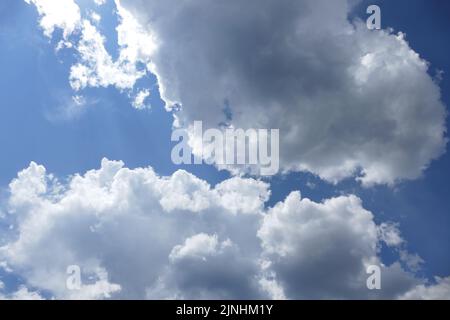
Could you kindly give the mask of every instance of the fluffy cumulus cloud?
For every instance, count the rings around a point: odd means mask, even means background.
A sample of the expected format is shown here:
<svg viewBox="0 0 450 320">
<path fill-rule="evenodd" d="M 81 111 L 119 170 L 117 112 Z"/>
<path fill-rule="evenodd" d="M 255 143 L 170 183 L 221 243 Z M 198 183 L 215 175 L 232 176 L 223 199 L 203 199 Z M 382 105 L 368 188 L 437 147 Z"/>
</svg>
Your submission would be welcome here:
<svg viewBox="0 0 450 320">
<path fill-rule="evenodd" d="M 99 169 L 73 175 L 61 181 L 46 171 L 44 166 L 32 163 L 10 183 L 7 203 L 3 208 L 2 225 L 10 225 L 0 247 L 0 260 L 10 273 L 23 279 L 22 287 L 10 293 L 0 288 L 2 298 L 27 298 L 53 297 L 59 299 L 154 298 L 252 298 L 382 298 L 446 297 L 448 282 L 445 278 L 430 286 L 403 268 L 400 261 L 386 267 L 379 259 L 379 248 L 382 241 L 386 241 L 387 227 L 375 224 L 371 213 L 364 209 L 360 200 L 354 196 L 343 196 L 318 203 L 302 198 L 299 192 L 293 192 L 282 202 L 271 208 L 264 207 L 270 195 L 269 184 L 258 180 L 235 177 L 213 186 L 185 171 L 178 171 L 167 177 L 161 177 L 150 168 L 127 169 L 123 163 L 104 159 Z M 366 288 L 367 265 L 380 265 L 382 272 L 382 290 L 371 291 Z M 67 269 L 77 265 L 81 270 L 79 288 L 67 287 L 68 279 L 74 275 Z M 392 240 L 395 227 L 390 229 Z"/>
<path fill-rule="evenodd" d="M 204 0 L 167 2 L 163 1 L 124 0 L 120 3 L 139 20 L 158 40 L 158 46 L 151 55 L 150 70 L 157 75 L 162 96 L 170 110 L 174 105 L 183 107 L 177 114 L 178 124 L 188 127 L 194 120 L 202 120 L 205 127 L 211 128 L 226 124 L 239 128 L 280 128 L 281 162 L 283 170 L 309 171 L 331 182 L 336 182 L 355 175 L 364 185 L 391 184 L 403 179 L 414 179 L 445 150 L 445 109 L 441 101 L 439 87 L 428 74 L 428 64 L 410 47 L 403 34 L 393 34 L 390 30 L 370 31 L 361 21 L 349 21 L 348 16 L 355 1 L 294 0 L 282 1 L 264 0 L 213 2 Z"/>
<path fill-rule="evenodd" d="M 397 263 L 389 267 L 384 267 L 377 256 L 379 242 L 377 234 L 378 226 L 374 223 L 372 214 L 363 208 L 360 199 L 354 196 L 346 196 L 331 199 L 321 203 L 316 203 L 306 199 L 301 199 L 299 191 L 290 194 L 284 202 L 277 205 L 268 212 L 258 233 L 258 237 L 262 240 L 263 254 L 270 262 L 266 267 L 269 271 L 273 271 L 288 297 L 300 298 L 358 298 L 368 295 L 366 283 L 368 265 L 381 265 L 384 278 L 383 298 L 394 298 L 399 291 L 408 289 L 414 282 L 411 276 L 401 270 Z"/>
<path fill-rule="evenodd" d="M 179 171 L 168 177 L 158 177 L 151 168 L 131 170 L 123 167 L 123 163 L 104 160 L 101 169 L 88 172 L 83 176 L 75 175 L 64 185 L 47 173 L 44 167 L 33 163 L 11 183 L 7 218 L 12 226 L 11 235 L 1 250 L 1 255 L 11 268 L 27 279 L 27 285 L 51 292 L 56 298 L 104 298 L 114 295 L 118 297 L 152 297 L 151 292 L 180 296 L 190 293 L 194 296 L 203 296 L 205 290 L 218 297 L 232 296 L 224 288 L 229 287 L 250 297 L 256 295 L 252 289 L 257 287 L 257 225 L 268 196 L 267 185 L 259 181 L 235 178 L 211 188 L 209 184 L 184 171 Z M 66 288 L 67 266 L 78 265 L 82 271 L 83 284 L 79 290 L 71 291 Z M 181 279 L 177 282 L 165 281 L 166 291 L 155 290 L 163 276 L 174 274 Z M 242 193 L 232 192 L 231 185 L 242 185 Z M 210 273 L 209 277 L 198 270 L 203 265 Z M 228 268 L 224 262 L 230 260 L 234 261 L 234 267 Z M 194 277 L 202 280 L 202 286 L 194 281 Z M 242 202 L 246 197 L 251 198 L 249 202 Z M 247 287 L 240 291 L 237 286 Z M 227 201 L 233 204 L 228 209 Z M 238 281 L 239 277 L 247 282 Z"/>
</svg>

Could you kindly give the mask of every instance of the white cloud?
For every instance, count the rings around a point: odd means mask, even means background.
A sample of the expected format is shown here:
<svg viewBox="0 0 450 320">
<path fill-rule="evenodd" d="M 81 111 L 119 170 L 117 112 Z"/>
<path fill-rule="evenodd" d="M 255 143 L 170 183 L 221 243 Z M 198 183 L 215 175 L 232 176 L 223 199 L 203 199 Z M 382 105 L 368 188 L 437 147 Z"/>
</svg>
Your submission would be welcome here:
<svg viewBox="0 0 450 320">
<path fill-rule="evenodd" d="M 0 292 L 0 300 L 44 300 L 44 299 L 38 292 L 30 291 L 27 287 L 23 286 L 20 286 L 17 291 L 7 295 L 5 295 Z M 0 290 L 2 289 L 0 286 Z"/>
<path fill-rule="evenodd" d="M 410 253 L 404 249 L 400 249 L 402 250 L 399 250 L 399 256 L 400 260 L 404 263 L 406 268 L 411 271 L 416 272 L 421 270 L 422 266 L 425 262 L 419 255 Z"/>
<path fill-rule="evenodd" d="M 84 89 L 86 87 L 103 87 L 114 86 L 120 90 L 131 89 L 133 88 L 137 80 L 145 76 L 147 72 L 145 66 L 150 63 L 150 56 L 154 51 L 156 47 L 156 41 L 152 34 L 142 28 L 131 14 L 121 6 L 119 1 L 115 1 L 119 19 L 119 23 L 116 29 L 117 33 L 117 44 L 119 48 L 119 57 L 115 62 L 107 51 L 104 45 L 105 40 L 96 27 L 87 20 L 83 20 L 82 25 L 82 33 L 81 38 L 76 47 L 81 62 L 71 67 L 70 80 L 72 87 L 76 90 Z M 135 108 L 142 108 L 145 99 L 149 93 L 147 89 L 139 93 L 134 102 Z M 145 67 L 138 67 L 142 63 Z"/>
<path fill-rule="evenodd" d="M 202 120 L 205 128 L 217 127 L 221 123 L 229 123 L 238 128 L 280 128 L 281 163 L 284 170 L 309 171 L 331 182 L 335 182 L 356 175 L 364 185 L 393 184 L 400 180 L 417 178 L 427 166 L 445 150 L 445 108 L 441 101 L 439 87 L 427 73 L 428 65 L 409 45 L 402 34 L 396 35 L 385 30 L 369 31 L 362 22 L 351 23 L 346 19 L 355 1 L 340 0 L 331 2 L 322 0 L 280 1 L 230 1 L 214 4 L 207 1 L 180 1 L 174 2 L 122 0 L 121 4 L 144 26 L 148 27 L 158 44 L 151 54 L 150 70 L 157 75 L 162 97 L 170 110 L 173 103 L 180 103 L 184 109 L 176 115 L 180 124 L 187 126 L 196 120 Z M 224 111 L 228 106 L 232 118 Z"/>
<path fill-rule="evenodd" d="M 200 258 L 204 260 L 209 256 L 214 256 L 220 252 L 221 248 L 226 247 L 231 245 L 229 240 L 219 243 L 217 235 L 210 235 L 201 233 L 186 239 L 183 245 L 178 245 L 173 248 L 169 256 L 172 261 L 174 261 L 188 257 L 196 257 Z"/>
<path fill-rule="evenodd" d="M 234 214 L 240 213 L 249 214 L 253 214 L 262 210 L 264 204 L 269 198 L 271 192 L 267 189 L 267 184 L 259 180 L 245 179 L 238 177 L 233 177 L 218 184 L 215 189 L 220 196 L 219 200 L 223 206 L 228 208 Z"/>
<path fill-rule="evenodd" d="M 146 99 L 150 96 L 150 92 L 148 89 L 144 89 L 144 90 L 139 91 L 137 95 L 136 95 L 132 104 L 136 109 L 142 109 L 146 107 L 145 102 Z"/>
<path fill-rule="evenodd" d="M 87 87 L 103 87 L 114 86 L 121 91 L 126 90 L 131 91 L 137 80 L 147 75 L 147 66 L 150 62 L 150 54 L 156 49 L 156 41 L 153 35 L 141 27 L 130 13 L 120 5 L 119 1 L 115 2 L 119 19 L 119 23 L 116 29 L 118 38 L 117 43 L 119 55 L 115 61 L 105 47 L 105 39 L 98 28 L 101 18 L 99 14 L 88 9 L 85 14 L 80 14 L 80 7 L 72 0 L 56 1 L 40 0 L 25 0 L 35 5 L 40 16 L 40 24 L 46 36 L 51 37 L 56 28 L 62 29 L 65 37 L 58 42 L 56 49 L 58 51 L 64 48 L 73 49 L 77 52 L 77 62 L 71 66 L 69 80 L 72 87 L 76 92 Z M 142 108 L 148 94 L 148 90 L 143 90 L 138 95 L 133 103 L 136 108 Z M 106 1 L 96 1 L 96 4 L 101 5 Z M 71 35 L 77 36 L 68 40 Z"/>
<path fill-rule="evenodd" d="M 9 273 L 13 272 L 11 271 L 13 270 L 9 268 L 8 264 L 4 261 L 0 261 L 0 269 L 1 269 L 6 272 Z M 1 219 L 5 218 L 6 217 L 1 217 Z"/>
<path fill-rule="evenodd" d="M 379 243 L 384 241 L 371 213 L 363 208 L 360 199 L 354 196 L 343 196 L 318 203 L 300 197 L 296 191 L 272 208 L 266 209 L 264 205 L 269 195 L 269 185 L 258 180 L 234 177 L 213 187 L 206 182 L 184 171 L 178 171 L 167 177 L 160 177 L 150 168 L 127 169 L 123 163 L 104 159 L 100 169 L 74 175 L 63 183 L 47 172 L 45 167 L 32 163 L 11 182 L 7 211 L 14 228 L 5 232 L 4 246 L 0 248 L 0 260 L 6 262 L 10 271 L 24 279 L 26 286 L 44 292 L 57 299 L 141 298 L 248 298 L 396 298 L 422 286 L 423 281 L 402 269 L 399 263 L 383 266 L 378 256 Z M 382 290 L 378 292 L 367 291 L 365 267 L 370 264 L 379 264 L 382 268 Z M 67 290 L 67 266 L 79 265 L 82 273 L 82 285 L 80 290 Z M 434 286 L 423 286 L 424 290 L 433 290 Z"/>
<path fill-rule="evenodd" d="M 380 237 L 382 241 L 386 243 L 388 246 L 395 247 L 401 246 L 404 242 L 403 238 L 401 236 L 400 232 L 398 228 L 398 224 L 388 223 L 382 223 L 378 228 L 379 237 Z"/>
<path fill-rule="evenodd" d="M 92 10 L 89 14 L 89 16 L 92 22 L 94 22 L 97 26 L 100 23 L 101 19 L 101 15 L 100 15 L 97 13 L 93 11 Z"/>
<path fill-rule="evenodd" d="M 273 279 L 268 279 L 263 277 L 260 280 L 261 289 L 266 292 L 267 292 L 270 298 L 270 299 L 279 300 L 287 300 L 283 288 Z"/>
<path fill-rule="evenodd" d="M 94 0 L 95 4 L 100 6 L 101 5 L 105 4 L 107 0 Z"/>
<path fill-rule="evenodd" d="M 186 262 L 187 253 L 195 252 L 194 245 L 199 233 L 214 234 L 223 239 L 218 245 L 217 259 L 232 256 L 241 259 L 234 248 L 228 248 L 228 238 L 239 243 L 239 250 L 246 252 L 245 264 L 254 265 L 249 271 L 256 272 L 257 245 L 256 232 L 261 213 L 239 215 L 235 213 L 245 211 L 247 207 L 228 209 L 222 197 L 233 200 L 233 196 L 223 189 L 219 192 L 203 181 L 184 171 L 178 171 L 170 177 L 158 177 L 151 168 L 131 170 L 123 167 L 123 163 L 104 160 L 101 169 L 87 172 L 84 176 L 74 175 L 67 184 L 62 185 L 46 172 L 45 168 L 33 163 L 10 184 L 9 211 L 13 216 L 15 226 L 5 247 L 0 250 L 1 254 L 14 271 L 23 275 L 31 286 L 50 291 L 57 298 L 78 298 L 78 293 L 85 297 L 99 296 L 103 289 L 109 289 L 106 293 L 118 297 L 141 297 L 156 284 L 167 268 L 173 268 Z M 81 293 L 68 291 L 66 287 L 66 267 L 73 264 L 81 266 L 83 272 L 97 279 Z M 243 181 L 244 191 L 257 198 L 252 203 L 252 209 L 263 208 L 264 194 L 268 191 L 250 179 Z M 98 276 L 98 269 L 107 271 L 107 278 Z M 219 287 L 211 294 L 221 295 Z M 252 277 L 244 272 L 241 277 Z M 173 294 L 179 286 L 174 284 Z M 178 257 L 171 262 L 170 256 Z M 212 259 L 213 264 L 219 261 Z M 234 273 L 243 271 L 236 269 Z"/>
<path fill-rule="evenodd" d="M 104 37 L 100 34 L 95 26 L 91 24 L 88 20 L 84 20 L 82 24 L 83 25 L 81 38 L 76 47 L 80 57 L 80 62 L 72 66 L 70 74 L 70 82 L 72 87 L 76 90 L 84 89 L 86 87 L 103 87 L 114 86 L 121 90 L 132 88 L 137 80 L 145 75 L 145 71 L 139 71 L 136 66 L 135 61 L 123 60 L 119 59 L 118 61 L 114 62 L 104 46 Z"/>
<path fill-rule="evenodd" d="M 379 238 L 383 242 L 388 246 L 395 249 L 398 253 L 400 261 L 404 264 L 405 268 L 411 271 L 416 272 L 420 270 L 422 265 L 424 261 L 419 255 L 410 253 L 408 251 L 406 248 L 407 243 L 402 237 L 400 232 L 398 223 L 381 223 L 377 229 Z"/>
<path fill-rule="evenodd" d="M 50 0 L 25 0 L 26 3 L 35 5 L 40 16 L 40 25 L 44 33 L 47 37 L 51 37 L 56 28 L 62 29 L 64 38 L 66 38 L 72 34 L 76 29 L 80 27 L 81 16 L 80 15 L 80 10 L 77 4 L 72 0 L 60 0 L 56 1 Z"/>
<path fill-rule="evenodd" d="M 119 19 L 119 23 L 116 29 L 118 38 L 117 42 L 120 47 L 120 55 L 119 60 L 124 61 L 129 61 L 135 63 L 139 62 L 145 64 L 149 64 L 152 55 L 157 48 L 158 44 L 156 36 L 150 32 L 152 31 L 144 27 L 138 21 L 131 13 L 122 6 L 120 0 L 116 0 L 115 2 Z"/>
<path fill-rule="evenodd" d="M 410 300 L 450 300 L 450 278 L 441 278 L 437 277 L 436 280 L 436 284 L 431 286 L 419 285 L 413 289 L 402 296 L 401 299 Z"/>
</svg>

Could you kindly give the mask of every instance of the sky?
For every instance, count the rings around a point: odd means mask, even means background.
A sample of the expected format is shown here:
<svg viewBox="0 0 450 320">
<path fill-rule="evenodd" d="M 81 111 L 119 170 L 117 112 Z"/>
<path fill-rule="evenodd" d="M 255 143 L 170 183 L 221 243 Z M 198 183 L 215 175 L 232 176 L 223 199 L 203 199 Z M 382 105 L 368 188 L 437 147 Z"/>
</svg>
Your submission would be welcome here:
<svg viewBox="0 0 450 320">
<path fill-rule="evenodd" d="M 204 0 L 171 4 L 158 1 L 66 0 L 57 3 L 46 0 L 2 0 L 0 7 L 0 298 L 17 299 L 187 298 L 362 299 L 450 299 L 450 205 L 448 201 L 450 159 L 446 149 L 447 108 L 450 102 L 450 44 L 448 40 L 450 4 L 444 0 L 346 1 L 259 1 L 216 3 Z M 217 165 L 176 165 L 171 161 L 172 131 L 177 124 L 189 131 L 193 121 L 202 120 L 206 129 L 227 121 L 237 128 L 280 128 L 280 173 L 272 177 L 250 176 L 244 168 L 224 168 Z M 381 30 L 366 29 L 366 8 L 374 3 L 381 8 Z M 368 265 L 381 266 L 382 289 L 369 291 L 366 284 Z M 80 289 L 67 289 L 67 266 L 78 265 L 82 272 Z"/>
</svg>

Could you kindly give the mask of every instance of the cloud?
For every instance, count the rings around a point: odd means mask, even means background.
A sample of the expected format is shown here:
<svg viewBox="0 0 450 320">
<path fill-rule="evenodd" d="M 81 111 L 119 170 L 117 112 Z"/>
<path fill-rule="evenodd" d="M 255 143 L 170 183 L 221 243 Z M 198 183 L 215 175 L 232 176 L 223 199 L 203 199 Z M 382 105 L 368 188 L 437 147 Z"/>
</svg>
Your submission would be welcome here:
<svg viewBox="0 0 450 320">
<path fill-rule="evenodd" d="M 78 6 L 74 0 L 62 0 L 58 1 L 46 0 L 25 0 L 26 3 L 35 5 L 40 16 L 40 20 L 39 23 L 44 33 L 48 37 L 52 37 L 55 30 L 57 28 L 62 30 L 64 38 L 67 39 L 79 26 L 81 19 L 80 11 Z"/>
<path fill-rule="evenodd" d="M 98 100 L 79 95 L 69 95 L 63 93 L 55 96 L 56 103 L 51 106 L 45 113 L 45 118 L 51 122 L 59 122 L 70 121 L 79 118 L 85 112 L 88 107 L 96 104 Z"/>
<path fill-rule="evenodd" d="M 162 275 L 175 268 L 182 274 L 178 268 L 192 258 L 192 254 L 199 251 L 195 248 L 200 233 L 215 235 L 221 240 L 214 249 L 218 250 L 209 261 L 215 266 L 219 266 L 218 259 L 233 258 L 243 261 L 245 268 L 240 269 L 238 263 L 233 273 L 245 278 L 253 278 L 242 270 L 257 272 L 258 241 L 255 237 L 267 192 L 268 185 L 251 179 L 239 180 L 242 187 L 241 194 L 229 191 L 226 183 L 212 189 L 207 183 L 184 171 L 179 171 L 168 177 L 158 177 L 151 168 L 131 170 L 123 167 L 123 163 L 104 160 L 101 169 L 89 171 L 84 175 L 75 175 L 63 184 L 46 172 L 44 167 L 33 163 L 11 183 L 8 214 L 14 225 L 0 254 L 12 269 L 24 276 L 31 286 L 50 291 L 56 298 L 77 298 L 80 293 L 66 290 L 66 270 L 69 265 L 79 265 L 87 279 L 94 278 L 87 284 L 95 285 L 97 297 L 102 297 L 98 286 L 115 289 L 120 286 L 121 290 L 108 290 L 115 297 L 144 297 L 156 284 Z M 227 247 L 228 239 L 238 244 L 241 254 L 247 258 L 241 258 L 236 248 Z M 254 197 L 253 201 L 239 205 L 237 199 Z M 227 295 L 218 288 L 210 292 L 217 297 Z M 212 267 L 210 281 L 214 282 L 214 272 L 220 272 Z M 225 198 L 235 204 L 228 210 Z M 92 287 L 87 287 L 83 296 L 88 297 Z M 172 293 L 178 292 L 178 285 L 173 284 Z M 211 252 L 202 252 L 207 256 Z"/>
<path fill-rule="evenodd" d="M 229 241 L 225 241 L 219 244 L 217 235 L 212 236 L 202 233 L 186 239 L 184 244 L 175 246 L 172 250 L 169 256 L 170 260 L 173 261 L 181 260 L 185 258 L 199 258 L 205 260 L 210 256 L 214 256 L 220 252 L 222 248 L 229 246 Z"/>
<path fill-rule="evenodd" d="M 170 264 L 159 285 L 148 290 L 147 295 L 151 297 L 151 293 L 161 293 L 161 283 L 178 298 L 185 299 L 193 298 L 198 299 L 259 299 L 265 297 L 260 290 L 258 282 L 258 264 L 239 249 L 239 245 L 235 244 L 229 239 L 220 241 L 217 235 L 209 235 L 200 233 L 185 240 L 184 244 L 175 246 L 169 256 Z"/>
<path fill-rule="evenodd" d="M 122 289 L 120 285 L 112 283 L 108 280 L 108 274 L 105 268 L 97 267 L 93 270 L 88 271 L 89 276 L 87 280 L 91 283 L 82 283 L 78 289 L 74 290 L 68 290 L 68 295 L 64 298 L 74 300 L 85 300 L 106 299 L 111 298 L 115 294 L 119 293 Z M 85 275 L 87 270 L 84 268 Z"/>
<path fill-rule="evenodd" d="M 137 80 L 145 76 L 147 72 L 145 65 L 149 63 L 150 55 L 156 48 L 155 40 L 151 34 L 142 29 L 135 19 L 128 11 L 121 7 L 120 2 L 116 1 L 117 12 L 119 23 L 116 29 L 117 33 L 117 44 L 119 47 L 119 56 L 115 62 L 104 46 L 105 39 L 94 25 L 89 20 L 85 19 L 82 21 L 81 38 L 76 46 L 80 61 L 71 67 L 70 76 L 71 87 L 78 91 L 87 87 L 103 87 L 114 86 L 120 90 L 131 89 L 133 88 Z M 138 108 L 142 108 L 143 102 L 150 92 L 143 90 L 136 98 L 134 107 Z M 139 67 L 142 63 L 145 67 Z"/>
<path fill-rule="evenodd" d="M 96 11 L 83 12 L 74 1 L 25 0 L 37 7 L 44 35 L 52 37 L 56 29 L 62 30 L 63 36 L 57 47 L 75 50 L 77 61 L 70 69 L 70 82 L 75 92 L 90 87 L 115 87 L 122 91 L 133 92 L 136 82 L 150 72 L 156 75 L 160 92 L 169 112 L 182 107 L 176 114 L 176 123 L 188 127 L 194 120 L 202 120 L 206 129 L 224 124 L 238 128 L 280 128 L 282 170 L 309 171 L 332 183 L 354 176 L 366 186 L 395 183 L 400 180 L 417 178 L 428 165 L 445 151 L 445 110 L 437 83 L 428 75 L 428 64 L 409 45 L 402 33 L 394 34 L 391 30 L 370 31 L 359 21 L 349 22 L 348 17 L 353 1 L 289 0 L 282 3 L 272 0 L 230 1 L 212 4 L 203 0 L 172 3 L 151 0 L 115 1 L 119 22 L 117 29 L 118 59 L 106 50 Z M 214 186 L 183 170 L 166 177 L 159 176 L 150 168 L 127 169 L 123 163 L 104 159 L 100 169 L 73 175 L 63 182 L 47 172 L 44 166 L 32 163 L 11 182 L 7 208 L 2 209 L 0 219 L 12 224 L 2 240 L 0 259 L 27 283 L 6 297 L 40 297 L 31 288 L 49 292 L 58 299 L 97 298 L 323 298 L 423 298 L 448 296 L 448 278 L 439 278 L 431 285 L 413 275 L 423 260 L 407 251 L 397 226 L 389 223 L 375 224 L 372 213 L 364 209 L 360 199 L 349 194 L 318 203 L 302 198 L 300 192 L 294 192 L 273 208 L 264 208 L 270 196 L 269 185 L 261 180 L 234 177 Z M 383 279 L 381 291 L 368 291 L 366 287 L 366 267 L 372 264 L 381 265 Z M 84 284 L 76 291 L 66 289 L 67 265 L 81 266 Z M 381 242 L 397 250 L 400 259 L 388 267 L 378 258 Z M 133 96 L 135 107 L 142 107 L 148 94 L 145 88 Z"/>
<path fill-rule="evenodd" d="M 348 177 L 356 177 L 363 185 L 392 184 L 405 179 L 415 179 L 437 158 L 445 151 L 445 108 L 441 100 L 439 85 L 427 73 L 429 64 L 411 48 L 402 33 L 394 34 L 390 30 L 370 31 L 363 22 L 347 20 L 355 1 L 340 0 L 335 2 L 306 0 L 279 2 L 271 0 L 259 1 L 229 1 L 225 4 L 214 4 L 204 1 L 185 1 L 177 4 L 157 1 L 115 1 L 119 23 L 116 29 L 119 55 L 115 62 L 105 48 L 105 39 L 91 22 L 80 14 L 80 8 L 71 0 L 57 5 L 41 0 L 26 0 L 36 6 L 41 17 L 40 23 L 46 35 L 51 36 L 56 28 L 63 29 L 64 39 L 57 47 L 73 47 L 77 52 L 79 61 L 70 68 L 70 83 L 74 89 L 114 86 L 120 90 L 132 90 L 137 80 L 151 72 L 156 75 L 160 92 L 169 110 L 178 110 L 175 123 L 187 127 L 195 120 L 202 120 L 206 129 L 226 124 L 238 128 L 273 128 L 281 130 L 281 166 L 284 171 L 309 171 L 334 184 Z M 141 91 L 132 103 L 139 108 L 145 91 Z M 67 41 L 68 35 L 81 34 L 79 40 Z"/>
<path fill-rule="evenodd" d="M 11 182 L 4 217 L 14 228 L 4 231 L 5 239 L 0 250 L 0 258 L 12 273 L 25 280 L 23 285 L 58 299 L 143 298 L 229 299 L 300 298 L 396 298 L 421 289 L 428 291 L 439 290 L 436 286 L 425 285 L 423 280 L 404 270 L 399 262 L 385 267 L 379 257 L 380 227 L 373 221 L 373 214 L 364 209 L 360 199 L 350 195 L 326 200 L 320 203 L 301 198 L 300 193 L 296 191 L 272 208 L 264 208 L 270 194 L 269 184 L 255 179 L 234 177 L 212 187 L 206 182 L 185 171 L 180 170 L 167 177 L 158 176 L 151 168 L 127 169 L 122 162 L 103 159 L 100 169 L 87 171 L 84 175 L 76 174 L 62 181 L 47 172 L 44 166 L 32 163 Z M 372 263 L 382 267 L 382 290 L 376 292 L 366 289 L 366 267 Z M 74 265 L 80 267 L 82 284 L 79 290 L 67 290 L 67 268 Z"/>
<path fill-rule="evenodd" d="M 139 91 L 137 95 L 136 95 L 132 104 L 136 109 L 142 109 L 146 107 L 145 102 L 145 100 L 149 97 L 150 93 L 151 92 L 147 89 L 146 89 Z"/>
<path fill-rule="evenodd" d="M 7 295 L 4 295 L 0 292 L 0 300 L 44 300 L 44 298 L 38 293 L 33 291 L 29 291 L 29 289 L 24 286 L 20 286 L 17 291 Z M 1 291 L 2 287 L 0 285 L 0 291 Z"/>
<path fill-rule="evenodd" d="M 398 226 L 398 224 L 388 223 L 381 223 L 378 229 L 379 236 L 386 244 L 387 245 L 391 247 L 396 247 L 400 246 L 404 243 L 404 239 L 402 239 Z"/>
<path fill-rule="evenodd" d="M 387 246 L 392 248 L 397 251 L 400 260 L 404 265 L 405 268 L 414 272 L 420 271 L 424 261 L 419 255 L 410 253 L 406 250 L 407 245 L 406 241 L 402 237 L 397 223 L 390 223 L 382 222 L 378 227 L 378 235 L 381 241 L 383 241 Z"/>
<path fill-rule="evenodd" d="M 366 186 L 377 184 L 393 184 L 401 180 L 418 178 L 425 168 L 445 151 L 445 108 L 441 100 L 439 87 L 427 73 L 429 64 L 410 47 L 403 34 L 393 34 L 390 30 L 370 31 L 363 22 L 347 20 L 354 1 L 341 0 L 332 2 L 320 0 L 284 1 L 230 1 L 212 4 L 208 1 L 180 1 L 174 2 L 124 0 L 120 2 L 157 40 L 158 45 L 151 54 L 150 70 L 157 75 L 162 98 L 166 101 L 168 110 L 182 108 L 177 114 L 177 123 L 187 127 L 195 120 L 202 120 L 206 129 L 226 123 L 236 128 L 279 128 L 282 170 L 309 171 L 333 183 L 348 177 L 356 177 Z"/>
<path fill-rule="evenodd" d="M 94 0 L 95 4 L 100 5 L 98 6 L 105 4 L 107 0 Z"/>
<path fill-rule="evenodd" d="M 383 266 L 378 257 L 378 251 L 379 239 L 377 235 L 377 227 L 370 212 L 363 209 L 360 199 L 354 196 L 344 196 L 327 200 L 322 203 L 315 203 L 307 199 L 301 199 L 299 191 L 290 194 L 284 202 L 278 204 L 268 212 L 260 229 L 258 235 L 262 242 L 263 254 L 269 263 L 267 270 L 272 270 L 284 290 L 287 297 L 298 299 L 311 298 L 319 299 L 324 298 L 369 298 L 373 296 L 388 298 L 394 298 L 398 293 L 408 289 L 414 284 L 415 280 L 412 276 L 404 272 L 396 265 L 389 267 Z M 367 267 L 371 265 L 382 266 L 382 279 L 391 278 L 382 282 L 383 290 L 378 293 L 371 292 L 366 288 Z"/>
<path fill-rule="evenodd" d="M 104 46 L 105 39 L 98 31 L 96 27 L 87 20 L 83 20 L 81 38 L 76 47 L 81 61 L 71 67 L 70 76 L 70 82 L 73 89 L 78 90 L 88 87 L 103 87 L 114 86 L 121 90 L 132 88 L 137 80 L 145 75 L 145 71 L 139 71 L 136 67 L 136 61 L 132 61 L 120 59 L 114 62 Z"/>
<path fill-rule="evenodd" d="M 410 300 L 450 300 L 450 278 L 442 278 L 436 277 L 436 284 L 429 286 L 423 285 L 419 285 L 402 296 L 401 299 Z"/>
<path fill-rule="evenodd" d="M 117 15 L 119 22 L 116 29 L 117 34 L 118 57 L 115 61 L 105 47 L 105 38 L 100 32 L 98 27 L 101 17 L 96 11 L 88 10 L 82 14 L 79 6 L 72 0 L 57 1 L 33 0 L 25 0 L 30 4 L 34 4 L 40 16 L 40 24 L 46 36 L 52 37 L 55 29 L 62 29 L 64 36 L 56 47 L 57 51 L 66 48 L 75 50 L 77 61 L 71 66 L 69 78 L 70 84 L 75 91 L 79 91 L 88 87 L 104 87 L 115 86 L 118 90 L 131 92 L 136 82 L 147 75 L 147 69 L 146 65 L 150 63 L 150 55 L 155 49 L 155 40 L 151 33 L 145 31 L 129 12 L 120 6 L 120 1 L 116 2 Z M 133 105 L 137 108 L 142 108 L 144 100 L 148 95 L 148 91 L 144 90 L 136 98 Z M 105 1 L 96 1 L 99 6 Z"/>
</svg>

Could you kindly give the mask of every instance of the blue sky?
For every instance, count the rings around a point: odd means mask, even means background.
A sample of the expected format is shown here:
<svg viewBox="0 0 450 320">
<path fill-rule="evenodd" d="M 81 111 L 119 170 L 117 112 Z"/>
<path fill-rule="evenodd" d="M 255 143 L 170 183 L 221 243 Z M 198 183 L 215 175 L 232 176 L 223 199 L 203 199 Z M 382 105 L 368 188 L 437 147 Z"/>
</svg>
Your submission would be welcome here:
<svg viewBox="0 0 450 320">
<path fill-rule="evenodd" d="M 75 114 L 68 115 L 67 110 L 73 107 L 73 91 L 68 80 L 70 66 L 76 62 L 76 55 L 69 50 L 55 51 L 58 35 L 49 40 L 38 26 L 39 16 L 34 6 L 15 0 L 3 0 L 0 5 L 0 105 L 0 177 L 1 197 L 5 202 L 9 195 L 8 184 L 32 161 L 44 165 L 48 172 L 62 178 L 99 167 L 102 158 L 123 161 L 128 168 L 152 166 L 159 175 L 170 175 L 179 169 L 185 169 L 214 186 L 230 177 L 229 173 L 218 170 L 212 166 L 174 166 L 169 155 L 174 143 L 170 141 L 172 126 L 172 115 L 164 109 L 164 104 L 157 89 L 156 78 L 151 74 L 139 80 L 130 92 L 122 92 L 111 86 L 104 88 L 87 88 L 80 91 L 86 102 Z M 399 183 L 394 186 L 378 186 L 364 188 L 351 177 L 334 185 L 308 173 L 293 173 L 268 179 L 272 193 L 266 208 L 284 200 L 291 191 L 301 190 L 302 196 L 317 202 L 342 194 L 354 194 L 362 199 L 363 206 L 374 214 L 376 224 L 387 221 L 398 223 L 409 252 L 418 254 L 425 262 L 419 274 L 431 279 L 435 276 L 447 277 L 450 272 L 450 205 L 448 198 L 450 187 L 450 156 L 447 151 L 443 156 L 433 161 L 420 178 Z M 440 85 L 443 103 L 450 106 L 450 60 L 450 44 L 448 40 L 450 4 L 446 1 L 397 0 L 393 1 L 364 1 L 354 10 L 354 15 L 366 19 L 365 9 L 368 4 L 378 4 L 382 10 L 382 27 L 404 32 L 410 47 L 430 64 L 429 72 L 433 78 L 440 69 L 444 72 Z M 118 58 L 115 5 L 110 1 L 96 11 L 103 16 L 99 29 L 106 38 L 106 48 L 112 57 Z M 131 106 L 129 95 L 142 88 L 152 88 L 147 102 L 148 108 L 139 111 Z M 383 261 L 388 265 L 399 258 L 395 250 L 384 246 L 381 255 Z M 88 6 L 96 7 L 86 1 L 80 1 Z"/>
</svg>

